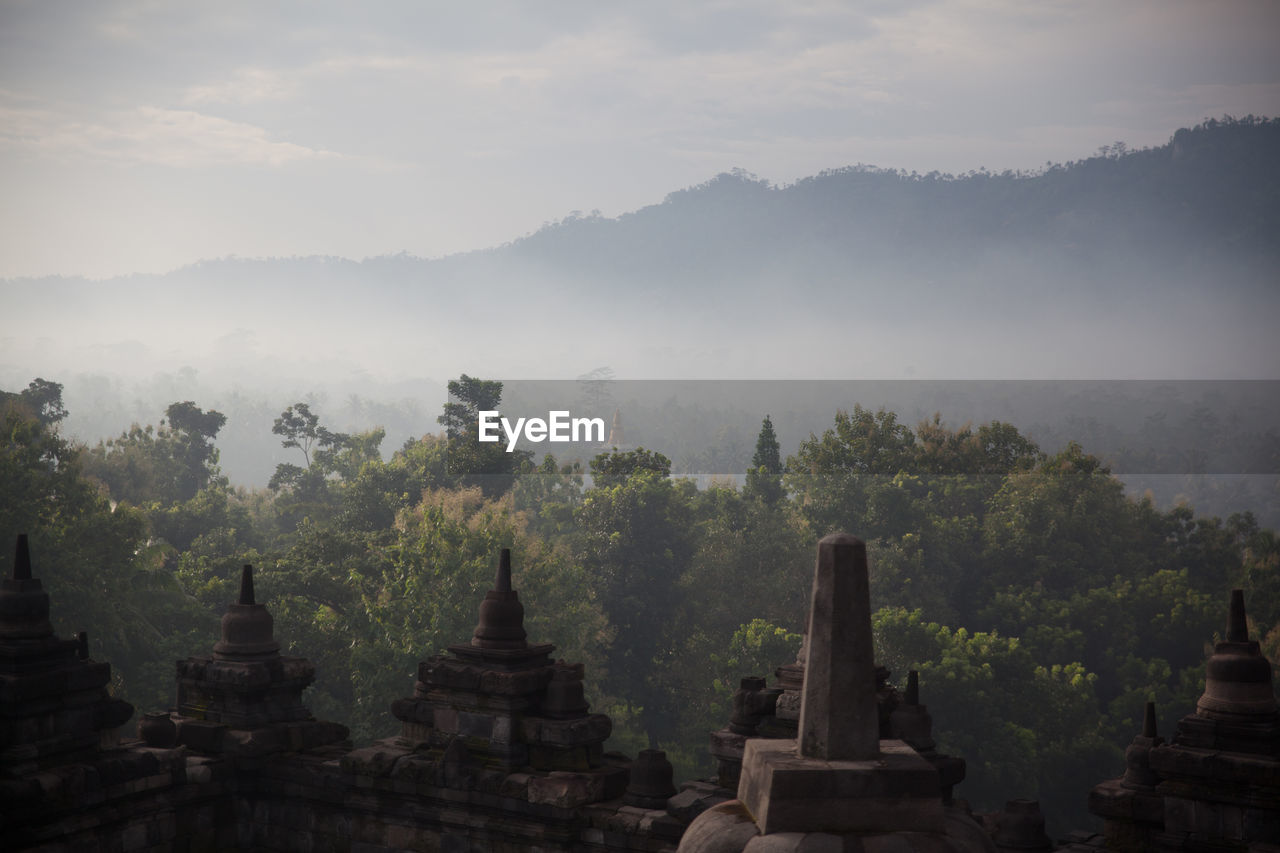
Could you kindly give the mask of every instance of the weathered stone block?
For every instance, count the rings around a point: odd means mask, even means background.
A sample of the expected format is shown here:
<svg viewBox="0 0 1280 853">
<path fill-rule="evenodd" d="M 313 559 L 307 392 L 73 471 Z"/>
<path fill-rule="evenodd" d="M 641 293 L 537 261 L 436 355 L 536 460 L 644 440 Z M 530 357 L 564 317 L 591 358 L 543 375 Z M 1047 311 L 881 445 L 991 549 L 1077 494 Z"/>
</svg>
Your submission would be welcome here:
<svg viewBox="0 0 1280 853">
<path fill-rule="evenodd" d="M 437 708 L 434 714 L 434 728 L 441 732 L 449 734 L 455 734 L 459 732 L 459 713 L 456 709 L 450 708 Z"/>
<path fill-rule="evenodd" d="M 513 719 L 509 716 L 503 715 L 493 719 L 492 729 L 489 737 L 496 743 L 511 743 L 513 732 Z"/>
<path fill-rule="evenodd" d="M 397 759 L 404 755 L 406 751 L 390 747 L 385 741 L 369 747 L 354 750 L 343 757 L 341 761 L 341 769 L 346 772 L 368 777 L 384 776 L 390 773 Z"/>
<path fill-rule="evenodd" d="M 861 761 L 822 761 L 798 756 L 795 741 L 756 739 L 747 741 L 739 797 L 765 834 L 790 831 L 853 832 L 892 832 L 897 831 L 944 832 L 945 826 L 936 770 L 905 743 L 891 740 L 880 741 L 880 757 Z"/>
<path fill-rule="evenodd" d="M 562 808 L 573 808 L 604 799 L 605 781 L 605 773 L 577 773 L 556 771 L 544 777 L 531 777 L 528 784 L 528 798 L 530 803 L 550 805 Z"/>
<path fill-rule="evenodd" d="M 494 718 L 490 715 L 461 711 L 457 715 L 457 730 L 460 734 L 470 737 L 488 739 L 492 736 L 494 725 Z"/>
<path fill-rule="evenodd" d="M 710 806 L 704 795 L 695 790 L 686 789 L 667 800 L 667 813 L 686 824 L 690 822 Z"/>
</svg>

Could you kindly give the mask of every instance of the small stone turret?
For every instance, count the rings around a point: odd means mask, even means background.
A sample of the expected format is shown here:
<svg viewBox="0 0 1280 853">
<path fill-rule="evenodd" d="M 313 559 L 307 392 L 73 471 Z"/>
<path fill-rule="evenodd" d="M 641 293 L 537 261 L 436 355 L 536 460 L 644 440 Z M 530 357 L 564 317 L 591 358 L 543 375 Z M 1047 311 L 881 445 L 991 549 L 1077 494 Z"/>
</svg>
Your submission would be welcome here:
<svg viewBox="0 0 1280 853">
<path fill-rule="evenodd" d="M 1108 849 L 1140 851 L 1178 851 L 1190 849 L 1262 849 L 1262 845 L 1280 845 L 1280 719 L 1268 661 L 1261 653 L 1258 641 L 1249 639 L 1243 593 L 1238 589 L 1231 592 L 1225 638 L 1217 643 L 1207 663 L 1205 688 L 1194 712 L 1180 719 L 1170 744 L 1156 735 L 1154 704 L 1147 703 L 1142 731 L 1126 751 L 1125 775 L 1096 785 L 1090 795 L 1089 810 L 1104 818 Z"/>
<path fill-rule="evenodd" d="M 1148 700 L 1145 706 L 1143 728 L 1140 734 L 1135 736 L 1132 742 L 1125 752 L 1126 770 L 1121 783 L 1126 788 L 1145 791 L 1153 790 L 1159 781 L 1159 777 L 1150 769 L 1150 754 L 1152 749 L 1163 744 L 1165 740 L 1157 735 L 1155 703 Z"/>
<path fill-rule="evenodd" d="M 918 671 L 910 670 L 908 676 L 908 681 L 902 703 L 891 714 L 891 725 L 893 736 L 902 739 L 921 753 L 931 750 L 936 746 L 932 734 L 932 718 L 926 707 L 919 702 L 919 682 Z"/>
<path fill-rule="evenodd" d="M 526 634 L 523 626 L 524 610 L 517 593 L 512 589 L 510 549 L 503 548 L 501 552 L 493 589 L 487 592 L 480 606 L 479 621 L 471 641 L 472 646 L 488 649 L 527 649 Z"/>
<path fill-rule="evenodd" d="M 648 809 L 665 809 L 669 799 L 677 793 L 673 781 L 674 769 L 663 750 L 646 749 L 641 751 L 631 766 L 629 783 L 622 801 L 627 805 Z"/>
<path fill-rule="evenodd" d="M 1261 654 L 1259 641 L 1249 639 L 1242 589 L 1234 589 L 1231 594 L 1225 640 L 1217 643 L 1213 654 L 1207 662 L 1205 690 L 1197 704 L 1196 716 L 1230 723 L 1240 723 L 1276 715 L 1277 707 L 1269 661 Z"/>
<path fill-rule="evenodd" d="M 221 621 L 221 636 L 210 657 L 192 657 L 177 663 L 177 712 L 175 718 L 178 742 L 201 752 L 256 756 L 287 750 L 307 749 L 345 741 L 347 727 L 314 718 L 302 702 L 302 692 L 315 678 L 314 666 L 305 658 L 280 655 L 273 631 L 273 619 L 266 606 L 255 602 L 252 566 L 243 566 L 238 600 L 230 604 Z"/>
<path fill-rule="evenodd" d="M 273 636 L 274 621 L 266 606 L 255 602 L 252 567 L 246 564 L 242 569 L 240 592 L 237 602 L 229 605 L 221 620 L 221 639 L 214 647 L 214 657 L 220 660 L 249 660 L 278 655 L 279 647 Z"/>
<path fill-rule="evenodd" d="M 29 540 L 25 533 L 17 538 L 12 576 L 0 581 L 0 777 L 19 777 L 70 762 L 92 759 L 105 746 L 113 746 L 118 738 L 114 731 L 133 715 L 133 705 L 108 695 L 107 686 L 112 676 L 109 663 L 91 661 L 85 633 L 72 640 L 55 637 L 50 620 L 50 599 L 40 580 L 33 576 Z"/>
<path fill-rule="evenodd" d="M 420 664 L 413 697 L 395 700 L 391 711 L 402 723 L 401 741 L 443 750 L 456 738 L 464 737 L 472 760 L 509 771 L 528 765 L 542 771 L 586 771 L 601 766 L 604 742 L 612 729 L 608 716 L 590 713 L 583 691 L 583 666 L 550 659 L 552 644 L 529 644 L 523 624 L 524 609 L 512 584 L 511 551 L 505 548 L 500 551 L 494 586 L 480 603 L 479 620 L 470 642 L 448 645 L 448 654 L 434 656 Z"/>
<path fill-rule="evenodd" d="M 32 577 L 32 572 L 28 536 L 20 533 L 15 548 L 15 560 L 11 579 L 0 580 L 0 638 L 7 640 L 44 640 L 52 636 L 53 631 L 49 618 L 50 604 L 49 597 L 39 580 Z"/>
<path fill-rule="evenodd" d="M 713 806 L 694 820 L 680 843 L 680 853 L 728 853 L 743 850 L 793 851 L 815 849 L 993 851 L 992 841 L 969 815 L 945 803 L 937 768 L 903 740 L 881 738 L 881 721 L 871 628 L 866 544 L 852 535 L 834 534 L 819 541 L 812 591 L 798 739 L 745 738 L 738 798 Z M 917 737 L 928 734 L 919 709 L 912 720 L 900 719 Z"/>
<path fill-rule="evenodd" d="M 1045 819 L 1038 800 L 1017 799 L 1007 801 L 1003 811 L 998 814 L 994 842 L 997 850 L 1001 853 L 1050 853 L 1054 846 L 1045 831 Z"/>
</svg>

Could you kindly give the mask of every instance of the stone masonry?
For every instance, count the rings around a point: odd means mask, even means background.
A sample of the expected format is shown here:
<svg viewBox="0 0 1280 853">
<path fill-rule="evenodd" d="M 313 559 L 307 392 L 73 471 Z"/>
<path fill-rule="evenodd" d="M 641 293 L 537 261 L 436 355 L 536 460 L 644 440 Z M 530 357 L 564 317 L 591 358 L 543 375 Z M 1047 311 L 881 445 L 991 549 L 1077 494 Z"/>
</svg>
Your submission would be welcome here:
<svg viewBox="0 0 1280 853">
<path fill-rule="evenodd" d="M 39 851 L 583 851 L 835 851 L 1053 850 L 1037 803 L 1014 799 L 981 827 L 951 794 L 964 775 L 964 760 L 938 754 L 914 672 L 901 696 L 873 661 L 867 620 L 865 547 L 854 537 L 838 536 L 820 542 L 809 629 L 800 661 L 778 668 L 776 687 L 755 676 L 742 679 L 728 727 L 711 736 L 720 779 L 673 784 L 671 764 L 661 750 L 644 750 L 635 759 L 603 750 L 612 723 L 586 705 L 583 667 L 552 658 L 553 646 L 528 642 L 508 551 L 503 552 L 471 638 L 420 664 L 411 696 L 393 702 L 400 735 L 353 750 L 341 725 L 313 718 L 301 698 L 315 671 L 305 658 L 280 655 L 269 610 L 255 601 L 252 568 L 244 567 L 238 600 L 229 605 L 212 653 L 176 662 L 177 706 L 142 715 L 135 739 L 119 733 L 134 709 L 109 695 L 110 665 L 92 659 L 86 635 L 58 639 L 50 624 L 50 595 L 35 576 L 25 536 L 19 539 L 13 576 L 0 581 L 0 848 Z M 1280 722 L 1268 663 L 1248 635 L 1242 595 L 1232 595 L 1226 635 L 1208 662 L 1205 693 L 1168 743 L 1156 733 L 1154 709 L 1126 754 L 1125 776 L 1095 787 L 1089 805 L 1106 820 L 1106 834 L 1074 833 L 1060 850 L 1280 851 Z"/>
<path fill-rule="evenodd" d="M 938 770 L 905 740 L 881 738 L 871 631 L 866 547 L 857 537 L 837 533 L 823 539 L 818 546 L 807 635 L 805 671 L 797 739 L 749 738 L 745 742 L 737 799 L 715 806 L 697 817 L 680 843 L 681 853 L 823 850 L 991 851 L 995 849 L 985 830 L 966 811 L 945 802 Z M 917 740 L 926 740 L 922 719 L 909 726 Z"/>
<path fill-rule="evenodd" d="M 1108 848 L 1129 851 L 1280 851 L 1280 716 L 1271 677 L 1271 663 L 1261 654 L 1258 641 L 1249 638 L 1242 590 L 1232 590 L 1224 641 L 1218 642 L 1206 666 L 1206 686 L 1194 712 L 1179 721 L 1171 743 L 1156 734 L 1154 706 L 1148 706 L 1143 730 L 1127 750 L 1124 776 L 1097 785 L 1090 794 L 1090 809 L 1105 820 L 1105 837 Z"/>
<path fill-rule="evenodd" d="M 527 643 L 518 595 L 512 587 L 510 552 L 501 552 L 494 587 L 485 597 L 472 639 L 422 663 L 413 696 L 393 703 L 402 734 L 353 751 L 343 726 L 313 718 L 301 699 L 315 672 L 307 659 L 280 655 L 270 612 L 255 601 L 252 568 L 244 567 L 238 600 L 228 606 L 213 653 L 176 662 L 178 704 L 172 711 L 147 713 L 137 725 L 138 738 L 121 738 L 116 730 L 134 710 L 106 693 L 110 666 L 89 660 L 85 638 L 58 640 L 48 622 L 49 596 L 31 573 L 25 538 L 20 541 L 14 577 L 0 582 L 0 834 L 4 850 L 289 851 L 673 851 L 690 819 L 725 796 L 708 782 L 673 786 L 671 765 L 661 750 L 645 750 L 635 760 L 602 751 L 612 725 L 605 715 L 591 714 L 583 693 L 583 666 L 551 659 L 552 645 Z"/>
</svg>

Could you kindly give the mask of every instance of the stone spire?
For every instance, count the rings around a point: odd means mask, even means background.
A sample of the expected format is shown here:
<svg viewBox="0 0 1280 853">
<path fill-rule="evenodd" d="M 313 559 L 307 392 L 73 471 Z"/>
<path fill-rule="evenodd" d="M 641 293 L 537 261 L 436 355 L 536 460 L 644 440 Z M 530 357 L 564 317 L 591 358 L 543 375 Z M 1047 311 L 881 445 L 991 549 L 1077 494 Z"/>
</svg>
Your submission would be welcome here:
<svg viewBox="0 0 1280 853">
<path fill-rule="evenodd" d="M 799 731 L 800 755 L 827 760 L 862 760 L 875 758 L 879 752 L 879 718 L 876 696 L 866 548 L 862 540 L 847 534 L 831 534 L 820 541 L 812 593 L 808 637 L 808 652 Z"/>
<path fill-rule="evenodd" d="M 1206 664 L 1205 688 L 1194 711 L 1179 720 L 1170 743 L 1156 735 L 1154 706 L 1148 702 L 1142 731 L 1127 749 L 1125 775 L 1096 785 L 1089 796 L 1089 810 L 1104 819 L 1108 848 L 1142 850 L 1180 850 L 1189 838 L 1203 849 L 1254 849 L 1252 842 L 1275 843 L 1280 837 L 1275 805 L 1280 799 L 1280 716 L 1272 684 L 1271 669 L 1256 640 L 1250 640 L 1242 590 L 1231 591 L 1225 635 Z"/>
<path fill-rule="evenodd" d="M 508 772 L 528 765 L 540 771 L 602 772 L 603 746 L 612 728 L 607 715 L 590 714 L 583 690 L 583 665 L 550 660 L 553 644 L 528 642 L 523 624 L 524 609 L 512 584 L 511 550 L 501 549 L 494 584 L 479 606 L 479 622 L 470 641 L 448 645 L 448 654 L 433 656 L 420 663 L 413 696 L 393 701 L 392 714 L 403 723 L 399 742 L 441 751 L 462 737 L 472 760 Z M 621 786 L 612 796 L 622 796 Z"/>
<path fill-rule="evenodd" d="M 15 561 L 13 573 L 13 580 L 32 580 L 28 535 L 24 533 L 18 535 L 16 546 Z"/>
<path fill-rule="evenodd" d="M 227 660 L 246 660 L 279 655 L 279 645 L 273 638 L 273 618 L 265 605 L 255 603 L 252 565 L 243 565 L 238 602 L 229 605 L 221 621 L 221 641 L 214 645 L 214 658 Z"/>
<path fill-rule="evenodd" d="M 1277 708 L 1269 662 L 1261 653 L 1258 641 L 1249 639 L 1242 589 L 1234 589 L 1231 594 L 1225 640 L 1216 644 L 1214 652 L 1207 663 L 1205 691 L 1198 701 L 1196 714 L 1210 719 L 1233 720 L 1260 715 L 1275 715 Z"/>
<path fill-rule="evenodd" d="M 749 850 L 993 850 L 990 838 L 972 818 L 945 805 L 939 769 L 902 739 L 881 738 L 870 614 L 868 569 L 865 543 L 850 534 L 833 534 L 819 541 L 813 588 L 798 740 L 760 737 L 745 739 L 737 799 L 708 808 L 689 825 L 677 853 L 726 853 Z M 917 706 L 915 723 L 927 722 L 924 706 Z M 755 835 L 777 837 L 757 844 Z"/>
<path fill-rule="evenodd" d="M 1163 744 L 1164 740 L 1157 733 L 1155 703 L 1149 700 L 1145 706 L 1143 727 L 1141 733 L 1135 737 L 1125 753 L 1126 769 L 1121 782 L 1124 788 L 1140 790 L 1153 790 L 1160 778 L 1150 770 L 1150 754 L 1152 749 Z"/>
<path fill-rule="evenodd" d="M 252 566 L 247 564 L 242 567 L 241 583 L 238 601 L 238 605 L 255 605 L 255 600 L 252 571 Z"/>
<path fill-rule="evenodd" d="M 304 749 L 339 742 L 347 737 L 347 728 L 335 723 L 316 720 L 302 702 L 302 693 L 315 679 L 315 669 L 306 658 L 281 655 L 273 633 L 273 618 L 265 605 L 256 603 L 251 565 L 244 565 L 237 602 L 229 604 L 221 624 L 221 638 L 210 657 L 196 656 L 177 662 L 177 709 L 175 717 L 178 742 L 200 752 L 247 756 L 260 756 L 288 750 Z"/>
<path fill-rule="evenodd" d="M 60 639 L 55 635 L 49 619 L 50 599 L 39 579 L 34 578 L 28 537 L 23 533 L 17 538 L 12 576 L 0 581 L 0 776 L 22 776 L 65 763 L 89 760 L 116 740 L 113 731 L 133 715 L 133 706 L 107 694 L 111 676 L 109 664 L 88 659 L 86 639 Z"/>
<path fill-rule="evenodd" d="M 31 561 L 27 534 L 18 534 L 12 577 L 4 580 L 0 586 L 0 638 L 27 639 L 52 637 L 53 631 L 49 618 L 50 603 L 49 597 L 39 580 L 32 577 Z"/>
<path fill-rule="evenodd" d="M 527 647 L 526 632 L 523 626 L 524 609 L 518 598 L 518 593 L 512 588 L 511 571 L 511 552 L 509 548 L 502 548 L 493 588 L 487 593 L 479 608 L 479 621 L 470 644 L 477 647 L 489 649 L 523 649 Z"/>
<path fill-rule="evenodd" d="M 926 706 L 919 702 L 919 679 L 917 670 L 910 670 L 903 701 L 890 715 L 890 726 L 893 736 L 906 742 L 923 755 L 932 752 L 936 745 L 932 735 L 932 719 Z"/>
</svg>

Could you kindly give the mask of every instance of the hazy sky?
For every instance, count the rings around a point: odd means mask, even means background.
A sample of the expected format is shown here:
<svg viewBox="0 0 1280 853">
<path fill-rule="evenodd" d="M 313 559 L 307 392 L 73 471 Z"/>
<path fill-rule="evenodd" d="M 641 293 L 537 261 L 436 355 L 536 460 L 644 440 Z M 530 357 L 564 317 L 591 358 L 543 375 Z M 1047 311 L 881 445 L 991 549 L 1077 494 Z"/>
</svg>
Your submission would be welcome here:
<svg viewBox="0 0 1280 853">
<path fill-rule="evenodd" d="M 56 273 L 94 276 L 165 271 L 206 257 L 327 254 L 355 258 L 401 252 L 430 257 L 503 243 L 577 210 L 618 215 L 736 166 L 778 183 L 858 162 L 920 171 L 1025 168 L 1082 157 L 1117 139 L 1136 146 L 1164 144 L 1175 129 L 1221 114 L 1280 115 L 1280 2 L 941 0 L 937 2 L 460 2 L 302 3 L 0 0 L 0 277 Z"/>
</svg>

